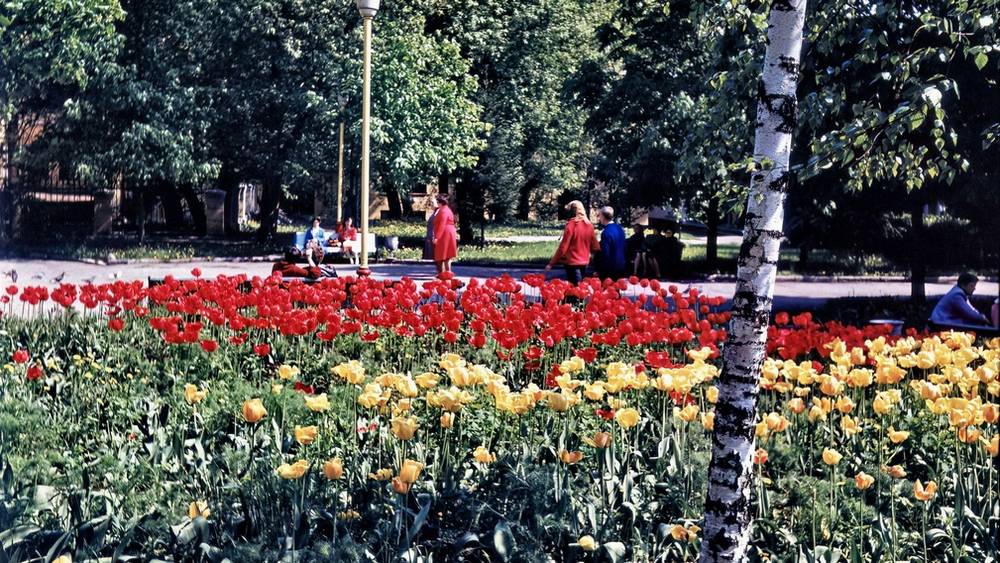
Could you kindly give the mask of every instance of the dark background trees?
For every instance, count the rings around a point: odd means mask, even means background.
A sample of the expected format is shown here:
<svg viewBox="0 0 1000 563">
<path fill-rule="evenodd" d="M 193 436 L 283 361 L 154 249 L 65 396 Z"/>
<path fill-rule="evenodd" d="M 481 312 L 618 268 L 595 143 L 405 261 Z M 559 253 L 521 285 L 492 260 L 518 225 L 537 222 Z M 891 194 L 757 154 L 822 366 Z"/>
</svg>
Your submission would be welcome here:
<svg viewBox="0 0 1000 563">
<path fill-rule="evenodd" d="M 466 1 L 402 0 L 387 2 L 376 20 L 373 133 L 373 187 L 388 197 L 391 216 L 405 215 L 408 194 L 434 184 L 455 195 L 464 240 L 469 241 L 480 223 L 555 217 L 559 202 L 576 197 L 594 206 L 607 202 L 625 211 L 663 204 L 682 210 L 716 234 L 723 217 L 739 219 L 749 174 L 754 101 L 766 27 L 767 2 L 638 2 L 627 0 Z M 356 203 L 360 74 L 360 22 L 353 4 L 326 0 L 180 0 L 93 0 L 71 3 L 17 0 L 0 7 L 5 165 L 45 173 L 56 162 L 61 174 L 101 188 L 121 183 L 131 191 L 135 227 L 156 198 L 173 223 L 202 233 L 198 195 L 212 186 L 233 195 L 243 182 L 261 185 L 260 235 L 273 234 L 280 209 L 309 210 L 314 193 L 327 191 L 336 173 L 338 124 L 347 123 L 348 198 Z M 792 159 L 798 175 L 790 190 L 786 231 L 807 269 L 829 250 L 858 255 L 856 268 L 910 269 L 918 299 L 924 270 L 996 264 L 997 169 L 1000 56 L 997 51 L 995 4 L 989 0 L 819 1 L 808 10 L 800 86 L 800 119 Z M 44 135 L 16 151 L 18 129 L 44 120 Z"/>
</svg>

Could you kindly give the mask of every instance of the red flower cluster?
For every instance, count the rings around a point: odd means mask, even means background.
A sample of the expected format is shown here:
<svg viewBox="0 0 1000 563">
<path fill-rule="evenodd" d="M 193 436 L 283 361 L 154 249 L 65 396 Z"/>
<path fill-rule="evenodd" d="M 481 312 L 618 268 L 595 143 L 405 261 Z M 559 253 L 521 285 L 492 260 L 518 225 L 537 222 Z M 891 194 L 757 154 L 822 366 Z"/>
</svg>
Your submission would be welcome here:
<svg viewBox="0 0 1000 563">
<path fill-rule="evenodd" d="M 792 317 L 790 326 L 788 313 L 780 312 L 775 316 L 775 325 L 768 327 L 767 355 L 776 355 L 782 359 L 800 359 L 812 357 L 827 358 L 831 352 L 827 345 L 836 339 L 843 341 L 848 348 L 865 347 L 865 341 L 885 337 L 890 344 L 899 339 L 891 335 L 892 327 L 888 325 L 871 325 L 863 327 L 857 327 L 833 321 L 822 324 L 813 321 L 811 313 L 806 312 Z"/>
<path fill-rule="evenodd" d="M 310 284 L 273 277 L 224 276 L 208 279 L 197 277 L 184 281 L 168 276 L 161 285 L 146 287 L 141 281 L 83 285 L 61 284 L 50 293 L 43 287 L 7 288 L 7 295 L 21 294 L 21 299 L 34 305 L 50 298 L 65 309 L 78 304 L 107 316 L 108 329 L 121 332 L 128 326 L 147 326 L 159 334 L 164 342 L 174 345 L 198 345 L 206 352 L 215 352 L 221 340 L 239 347 L 252 337 L 254 354 L 270 356 L 269 335 L 313 337 L 326 342 L 349 334 L 369 343 L 388 336 L 413 337 L 433 336 L 448 344 L 463 341 L 476 348 L 492 348 L 500 359 L 510 360 L 519 349 L 528 370 L 540 369 L 545 350 L 566 341 L 575 345 L 574 351 L 588 362 L 597 360 L 600 346 L 626 346 L 652 350 L 646 361 L 655 368 L 672 365 L 669 352 L 656 352 L 672 346 L 678 349 L 715 346 L 725 339 L 729 313 L 717 310 L 725 300 L 701 295 L 696 289 L 681 293 L 676 286 L 665 287 L 654 281 L 638 281 L 645 291 L 635 293 L 627 283 L 588 279 L 578 287 L 561 280 L 545 281 L 542 275 L 529 275 L 522 278 L 530 291 L 509 275 L 470 282 L 460 294 L 458 280 L 448 276 L 418 284 L 412 280 L 385 281 L 368 278 L 333 278 Z"/>
</svg>

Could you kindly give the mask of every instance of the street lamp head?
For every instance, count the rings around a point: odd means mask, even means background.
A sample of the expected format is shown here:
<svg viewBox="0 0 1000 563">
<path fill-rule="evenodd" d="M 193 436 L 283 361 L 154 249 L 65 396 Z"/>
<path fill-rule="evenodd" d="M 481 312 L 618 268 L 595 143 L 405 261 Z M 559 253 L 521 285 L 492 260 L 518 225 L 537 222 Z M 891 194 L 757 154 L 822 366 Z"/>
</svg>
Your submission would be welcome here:
<svg viewBox="0 0 1000 563">
<path fill-rule="evenodd" d="M 374 18 L 380 7 L 380 0 L 357 0 L 357 6 L 360 13 L 363 18 Z"/>
</svg>

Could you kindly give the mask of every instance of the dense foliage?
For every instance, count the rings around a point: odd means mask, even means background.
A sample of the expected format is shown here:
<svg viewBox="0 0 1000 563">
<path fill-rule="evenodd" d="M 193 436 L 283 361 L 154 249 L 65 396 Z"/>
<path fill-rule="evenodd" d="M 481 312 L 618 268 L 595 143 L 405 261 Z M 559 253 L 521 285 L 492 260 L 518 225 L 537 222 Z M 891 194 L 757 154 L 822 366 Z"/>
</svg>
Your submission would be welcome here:
<svg viewBox="0 0 1000 563">
<path fill-rule="evenodd" d="M 415 283 L 341 279 L 311 285 L 239 277 L 177 282 L 149 288 L 129 281 L 103 285 L 8 288 L 0 320 L 1 552 L 7 559 L 125 557 L 212 561 L 339 560 L 348 561 L 445 560 L 682 561 L 696 557 L 718 374 L 717 358 L 728 314 L 715 312 L 721 300 L 650 283 L 633 286 L 588 282 L 578 290 L 558 281 L 489 279 L 457 291 L 452 280 Z M 886 327 L 857 328 L 779 313 L 769 333 L 768 359 L 761 382 L 753 561 L 845 557 L 853 561 L 983 559 L 997 555 L 997 431 L 1000 341 L 976 342 L 966 334 L 888 336 Z"/>
</svg>

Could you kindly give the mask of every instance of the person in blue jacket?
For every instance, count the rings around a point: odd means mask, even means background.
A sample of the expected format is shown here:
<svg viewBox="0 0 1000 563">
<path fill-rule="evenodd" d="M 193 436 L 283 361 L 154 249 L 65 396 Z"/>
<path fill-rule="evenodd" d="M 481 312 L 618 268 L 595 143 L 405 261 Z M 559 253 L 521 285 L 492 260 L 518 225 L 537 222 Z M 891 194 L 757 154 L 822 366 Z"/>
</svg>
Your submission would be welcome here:
<svg viewBox="0 0 1000 563">
<path fill-rule="evenodd" d="M 966 325 L 981 326 L 991 326 L 991 322 L 986 316 L 971 305 L 970 298 L 975 291 L 979 278 L 973 274 L 967 272 L 960 275 L 956 285 L 936 304 L 929 321 L 935 325 L 946 326 Z"/>
<path fill-rule="evenodd" d="M 602 228 L 600 243 L 600 251 L 595 258 L 596 271 L 600 278 L 617 280 L 626 276 L 626 267 L 625 254 L 626 238 L 624 230 L 614 219 L 614 211 L 612 207 L 606 206 L 599 211 L 599 221 Z"/>
</svg>

